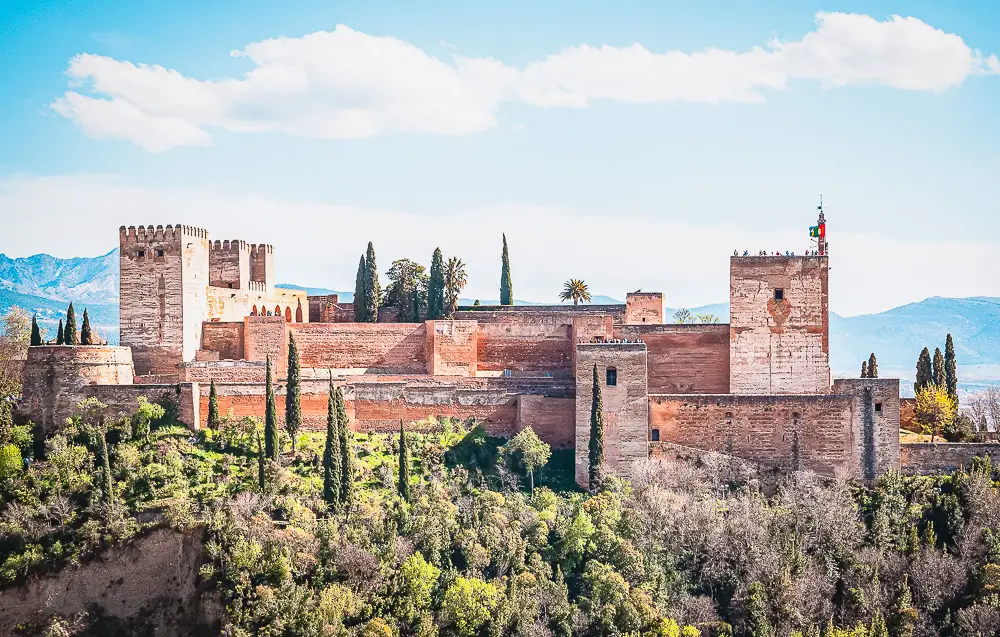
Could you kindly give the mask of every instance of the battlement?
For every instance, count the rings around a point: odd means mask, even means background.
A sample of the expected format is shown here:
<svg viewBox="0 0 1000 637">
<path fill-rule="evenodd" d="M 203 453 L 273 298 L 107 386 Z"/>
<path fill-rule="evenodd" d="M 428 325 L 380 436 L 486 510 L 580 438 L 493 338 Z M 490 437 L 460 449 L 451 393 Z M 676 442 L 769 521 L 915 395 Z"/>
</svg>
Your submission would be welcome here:
<svg viewBox="0 0 1000 637">
<path fill-rule="evenodd" d="M 120 226 L 119 230 L 120 236 L 120 242 L 121 246 L 158 242 L 180 242 L 184 236 L 203 239 L 208 239 L 208 231 L 197 227 L 179 224 L 175 225 L 168 224 L 165 226 L 161 225 L 137 226 Z"/>
<path fill-rule="evenodd" d="M 250 251 L 251 257 L 257 257 L 258 255 L 269 254 L 273 254 L 274 249 L 273 245 L 267 244 L 250 244 Z"/>
<path fill-rule="evenodd" d="M 266 283 L 261 281 L 254 281 L 252 280 L 247 282 L 248 290 L 255 292 L 266 292 L 267 288 Z"/>
<path fill-rule="evenodd" d="M 214 252 L 249 252 L 251 248 L 249 244 L 242 240 L 235 239 L 233 240 L 217 240 L 209 243 L 210 250 Z"/>
</svg>

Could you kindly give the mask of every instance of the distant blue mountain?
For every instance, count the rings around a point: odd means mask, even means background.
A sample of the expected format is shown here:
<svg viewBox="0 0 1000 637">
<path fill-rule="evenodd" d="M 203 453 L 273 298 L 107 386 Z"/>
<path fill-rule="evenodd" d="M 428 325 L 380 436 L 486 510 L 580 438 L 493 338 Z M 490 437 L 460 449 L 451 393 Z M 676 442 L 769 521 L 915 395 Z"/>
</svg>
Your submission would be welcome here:
<svg viewBox="0 0 1000 637">
<path fill-rule="evenodd" d="M 978 297 L 960 299 L 935 297 L 875 314 L 845 317 L 830 313 L 831 366 L 836 376 L 852 376 L 859 373 L 861 363 L 872 352 L 876 352 L 881 375 L 911 378 L 921 347 L 944 348 L 945 335 L 950 332 L 954 336 L 963 386 L 970 388 L 1000 378 L 1000 298 Z M 69 300 L 76 304 L 78 316 L 86 306 L 98 333 L 113 343 L 118 339 L 118 249 L 101 256 L 92 258 L 59 259 L 45 254 L 13 259 L 0 254 L 0 313 L 16 305 L 37 313 L 42 327 L 54 334 L 56 321 L 63 316 Z M 729 322 L 729 303 L 688 308 L 692 314 L 713 314 L 723 323 Z M 305 289 L 309 295 L 337 294 L 344 303 L 353 301 L 353 292 L 281 284 L 278 286 Z M 618 304 L 623 302 L 607 296 L 594 295 L 593 304 Z M 516 305 L 549 305 L 555 303 L 515 300 Z M 479 299 L 482 305 L 497 304 L 497 299 Z M 678 308 L 670 308 L 665 311 L 669 322 Z M 462 298 L 459 304 L 472 305 L 476 299 Z"/>
</svg>

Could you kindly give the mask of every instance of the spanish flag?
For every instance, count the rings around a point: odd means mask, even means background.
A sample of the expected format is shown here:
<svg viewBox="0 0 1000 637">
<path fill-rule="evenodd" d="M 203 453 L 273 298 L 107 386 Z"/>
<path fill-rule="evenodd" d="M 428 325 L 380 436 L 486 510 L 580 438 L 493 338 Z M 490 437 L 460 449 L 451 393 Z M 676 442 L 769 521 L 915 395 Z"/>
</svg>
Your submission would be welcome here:
<svg viewBox="0 0 1000 637">
<path fill-rule="evenodd" d="M 825 224 L 821 224 L 817 226 L 810 227 L 809 231 L 810 237 L 819 238 L 825 237 Z"/>
</svg>

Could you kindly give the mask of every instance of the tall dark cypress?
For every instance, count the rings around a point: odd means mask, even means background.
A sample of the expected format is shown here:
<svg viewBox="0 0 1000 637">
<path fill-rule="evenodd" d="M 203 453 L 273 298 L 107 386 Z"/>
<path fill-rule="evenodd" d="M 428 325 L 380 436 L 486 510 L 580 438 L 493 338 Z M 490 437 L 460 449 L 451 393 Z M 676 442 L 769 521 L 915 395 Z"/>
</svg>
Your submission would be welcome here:
<svg viewBox="0 0 1000 637">
<path fill-rule="evenodd" d="M 954 400 L 958 400 L 957 387 L 957 365 L 955 349 L 952 335 L 949 333 L 946 338 L 946 345 L 944 357 L 945 359 L 945 380 L 948 395 Z"/>
<path fill-rule="evenodd" d="M 105 505 L 110 505 L 114 497 L 114 487 L 110 464 L 109 454 L 105 432 L 102 430 L 97 432 L 96 436 L 97 450 L 97 459 L 100 465 L 102 497 Z"/>
<path fill-rule="evenodd" d="M 288 364 L 285 405 L 286 409 L 285 420 L 285 427 L 291 438 L 292 453 L 295 454 L 296 437 L 302 423 L 301 396 L 301 371 L 298 351 L 294 336 L 290 334 L 288 348 Z"/>
<path fill-rule="evenodd" d="M 599 485 L 601 472 L 604 461 L 603 428 L 604 427 L 602 391 L 596 363 L 593 368 L 592 401 L 590 424 L 589 457 L 589 486 L 591 491 L 596 491 Z"/>
<path fill-rule="evenodd" d="M 42 345 L 41 333 L 38 325 L 36 315 L 32 316 L 30 339 L 29 346 L 38 346 Z"/>
<path fill-rule="evenodd" d="M 87 307 L 84 310 L 80 334 L 80 344 L 85 345 L 94 345 L 93 338 Z"/>
<path fill-rule="evenodd" d="M 342 503 L 348 503 L 352 500 L 354 488 L 353 478 L 354 474 L 353 461 L 349 436 L 348 420 L 344 397 L 341 389 L 337 387 L 336 394 L 338 425 L 338 430 L 340 441 L 341 467 L 341 481 L 340 498 Z"/>
<path fill-rule="evenodd" d="M 500 305 L 513 305 L 513 297 L 511 273 L 510 268 L 508 248 L 506 238 L 504 233 L 503 238 L 502 263 L 502 267 L 500 287 Z"/>
<path fill-rule="evenodd" d="M 398 457 L 398 491 L 400 498 L 409 503 L 410 497 L 410 469 L 408 444 L 403 421 L 401 418 L 399 436 L 400 434 Z"/>
<path fill-rule="evenodd" d="M 210 385 L 210 390 L 207 420 L 207 427 L 213 430 L 217 430 L 220 424 L 220 418 L 217 393 L 216 387 L 213 379 Z"/>
<path fill-rule="evenodd" d="M 924 347 L 919 356 L 916 366 L 916 374 L 914 386 L 914 392 L 917 393 L 933 382 L 933 374 L 930 354 L 928 348 Z"/>
<path fill-rule="evenodd" d="M 427 320 L 435 320 L 443 318 L 445 314 L 445 287 L 444 266 L 443 257 L 440 249 L 436 248 L 433 253 L 430 271 L 428 287 L 427 316 Z"/>
<path fill-rule="evenodd" d="M 328 409 L 326 425 L 326 436 L 323 459 L 324 481 L 324 488 L 323 492 L 325 502 L 333 508 L 337 508 L 340 502 L 341 482 L 342 478 L 340 440 L 338 412 L 334 386 L 331 375 L 328 392 Z"/>
<path fill-rule="evenodd" d="M 868 378 L 868 366 L 867 361 L 863 361 L 862 363 L 861 370 L 861 378 Z"/>
<path fill-rule="evenodd" d="M 940 349 L 941 348 L 935 348 L 933 360 L 933 372 L 932 379 L 934 384 L 942 388 L 946 387 L 946 378 L 944 358 Z"/>
<path fill-rule="evenodd" d="M 878 370 L 876 357 L 874 353 L 871 353 L 868 362 L 868 378 L 878 378 Z"/>
<path fill-rule="evenodd" d="M 415 289 L 410 292 L 409 308 L 405 318 L 410 322 L 414 322 L 415 323 L 420 322 L 420 300 L 419 291 Z"/>
<path fill-rule="evenodd" d="M 64 329 L 64 343 L 67 345 L 77 345 L 79 342 L 76 325 L 75 312 L 72 302 L 68 306 L 66 317 L 66 323 Z"/>
<path fill-rule="evenodd" d="M 265 426 L 264 433 L 265 455 L 268 460 L 273 460 L 277 458 L 279 451 L 279 439 L 276 410 L 276 404 L 271 371 L 270 356 L 266 357 L 266 387 Z"/>
<path fill-rule="evenodd" d="M 353 304 L 355 322 L 366 322 L 365 317 L 365 310 L 367 306 L 366 300 L 366 293 L 367 285 L 366 281 L 367 271 L 367 265 L 363 254 L 360 259 L 356 279 L 356 283 Z"/>
<path fill-rule="evenodd" d="M 62 345 L 65 343 L 64 338 L 64 333 L 63 320 L 59 319 L 57 332 L 56 345 Z"/>
<path fill-rule="evenodd" d="M 266 485 L 266 455 L 263 446 L 259 429 L 256 431 L 257 453 L 258 475 L 258 485 L 261 491 L 265 491 Z"/>
<path fill-rule="evenodd" d="M 366 322 L 377 322 L 378 318 L 378 310 L 381 303 L 382 295 L 380 286 L 375 254 L 372 242 L 369 241 L 366 254 L 366 269 L 365 318 Z"/>
</svg>

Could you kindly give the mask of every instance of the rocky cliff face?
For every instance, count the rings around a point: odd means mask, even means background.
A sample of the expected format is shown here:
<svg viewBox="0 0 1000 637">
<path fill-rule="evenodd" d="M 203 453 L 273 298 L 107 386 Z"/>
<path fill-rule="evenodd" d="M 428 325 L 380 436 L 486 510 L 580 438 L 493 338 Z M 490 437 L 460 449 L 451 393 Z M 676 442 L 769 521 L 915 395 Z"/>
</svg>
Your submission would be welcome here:
<svg viewBox="0 0 1000 637">
<path fill-rule="evenodd" d="M 98 620 L 116 628 L 118 634 L 171 636 L 220 634 L 222 610 L 214 591 L 204 591 L 199 585 L 198 571 L 202 561 L 202 548 L 198 534 L 188 535 L 161 529 L 139 538 L 127 546 L 110 549 L 86 564 L 76 568 L 68 568 L 51 575 L 34 577 L 22 586 L 0 591 L 0 637 L 26 633 L 17 631 L 19 626 L 29 627 L 43 625 L 53 616 L 72 617 L 86 612 L 89 621 Z"/>
</svg>

